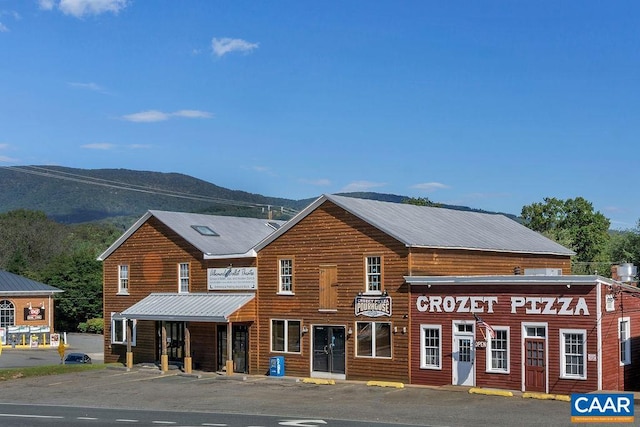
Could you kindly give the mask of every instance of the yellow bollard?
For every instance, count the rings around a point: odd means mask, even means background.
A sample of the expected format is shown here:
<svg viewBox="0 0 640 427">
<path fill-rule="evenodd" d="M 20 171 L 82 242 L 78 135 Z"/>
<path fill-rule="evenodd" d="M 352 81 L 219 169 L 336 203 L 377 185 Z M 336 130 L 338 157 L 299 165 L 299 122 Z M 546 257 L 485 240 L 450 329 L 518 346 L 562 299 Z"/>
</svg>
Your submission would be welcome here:
<svg viewBox="0 0 640 427">
<path fill-rule="evenodd" d="M 166 372 L 169 370 L 168 365 L 168 355 L 164 354 L 162 355 L 161 356 L 161 371 Z"/>
<path fill-rule="evenodd" d="M 187 355 L 184 359 L 184 367 L 185 373 L 190 374 L 192 373 L 192 358 L 188 356 Z"/>
<path fill-rule="evenodd" d="M 131 352 L 127 352 L 126 355 L 126 367 L 130 369 L 131 368 L 133 367 L 133 353 Z"/>
</svg>

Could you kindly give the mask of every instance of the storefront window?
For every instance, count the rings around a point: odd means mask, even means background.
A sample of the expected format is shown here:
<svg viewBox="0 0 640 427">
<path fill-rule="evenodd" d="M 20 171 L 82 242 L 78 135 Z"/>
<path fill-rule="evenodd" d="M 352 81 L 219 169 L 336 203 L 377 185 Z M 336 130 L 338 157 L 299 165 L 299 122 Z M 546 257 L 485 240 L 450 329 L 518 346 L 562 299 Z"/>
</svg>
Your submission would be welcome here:
<svg viewBox="0 0 640 427">
<path fill-rule="evenodd" d="M 391 323 L 365 322 L 357 322 L 357 344 L 356 355 L 359 357 L 370 357 L 391 358 Z"/>
<path fill-rule="evenodd" d="M 508 329 L 494 326 L 495 335 L 496 336 L 489 341 L 489 353 L 491 356 L 488 365 L 488 371 L 499 372 L 505 373 L 509 372 L 508 356 L 509 350 L 508 333 Z"/>
<path fill-rule="evenodd" d="M 584 330 L 561 330 L 561 363 L 562 369 L 561 376 L 564 378 L 571 378 L 586 379 L 586 371 L 585 366 L 586 354 L 586 345 L 585 341 L 586 333 Z"/>
<path fill-rule="evenodd" d="M 298 353 L 300 352 L 301 330 L 301 322 L 298 320 L 272 320 L 271 334 L 272 338 L 271 343 L 271 351 L 276 352 L 287 352 Z"/>
<path fill-rule="evenodd" d="M 0 303 L 0 327 L 14 326 L 15 322 L 15 308 L 12 302 L 8 300 L 2 300 Z"/>
</svg>

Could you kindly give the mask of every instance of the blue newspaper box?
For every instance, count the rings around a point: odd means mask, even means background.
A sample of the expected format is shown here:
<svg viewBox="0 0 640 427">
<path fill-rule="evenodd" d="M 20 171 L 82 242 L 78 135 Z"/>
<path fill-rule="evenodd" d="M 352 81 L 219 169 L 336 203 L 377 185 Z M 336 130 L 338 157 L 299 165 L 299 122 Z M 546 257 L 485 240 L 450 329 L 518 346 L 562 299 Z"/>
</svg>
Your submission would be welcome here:
<svg viewBox="0 0 640 427">
<path fill-rule="evenodd" d="M 285 371 L 284 360 L 284 356 L 276 356 L 270 358 L 270 366 L 269 375 L 272 376 L 284 376 Z"/>
</svg>

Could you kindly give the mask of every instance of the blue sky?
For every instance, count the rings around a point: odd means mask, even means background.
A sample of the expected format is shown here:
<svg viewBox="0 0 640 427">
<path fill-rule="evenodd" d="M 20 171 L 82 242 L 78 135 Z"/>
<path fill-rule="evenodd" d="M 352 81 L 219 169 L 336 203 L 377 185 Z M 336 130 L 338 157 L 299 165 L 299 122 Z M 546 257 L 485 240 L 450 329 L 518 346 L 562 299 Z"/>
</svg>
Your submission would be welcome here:
<svg viewBox="0 0 640 427">
<path fill-rule="evenodd" d="M 0 0 L 0 166 L 57 165 L 86 169 L 115 168 L 184 173 L 227 188 L 276 197 L 300 199 L 344 191 L 371 191 L 421 197 L 437 202 L 519 214 L 523 206 L 551 197 L 563 199 L 584 197 L 618 229 L 632 229 L 640 218 L 637 163 L 640 153 L 640 4 L 634 1 L 361 1 L 65 0 Z"/>
</svg>

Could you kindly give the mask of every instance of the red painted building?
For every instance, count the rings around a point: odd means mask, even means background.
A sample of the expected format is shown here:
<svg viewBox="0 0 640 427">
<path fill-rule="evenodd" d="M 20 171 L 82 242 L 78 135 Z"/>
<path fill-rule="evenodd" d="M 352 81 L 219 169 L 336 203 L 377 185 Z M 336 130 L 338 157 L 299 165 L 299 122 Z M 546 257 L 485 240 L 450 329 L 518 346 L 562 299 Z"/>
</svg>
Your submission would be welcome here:
<svg viewBox="0 0 640 427">
<path fill-rule="evenodd" d="M 544 276 L 528 275 L 501 276 L 417 276 L 405 277 L 411 288 L 411 354 L 410 383 L 435 386 L 450 384 L 556 394 L 565 394 L 603 390 L 639 390 L 640 383 L 640 289 L 598 276 Z"/>
</svg>

